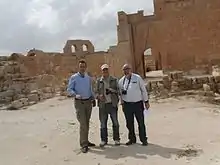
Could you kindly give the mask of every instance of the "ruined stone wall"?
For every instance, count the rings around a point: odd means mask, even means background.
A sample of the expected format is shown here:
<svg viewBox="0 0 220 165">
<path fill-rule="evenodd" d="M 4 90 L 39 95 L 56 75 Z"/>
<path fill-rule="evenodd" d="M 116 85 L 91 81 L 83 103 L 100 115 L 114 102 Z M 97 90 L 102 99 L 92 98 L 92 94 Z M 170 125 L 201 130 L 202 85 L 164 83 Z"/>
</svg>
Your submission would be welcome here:
<svg viewBox="0 0 220 165">
<path fill-rule="evenodd" d="M 56 93 L 60 93 L 66 92 L 66 83 L 69 76 L 78 71 L 78 60 L 83 59 L 87 62 L 88 66 L 88 72 L 93 76 L 101 76 L 100 67 L 105 61 L 105 56 L 106 52 L 97 52 L 89 54 L 84 56 L 68 55 L 61 53 L 46 53 L 42 51 L 36 51 L 28 56 L 21 55 L 15 53 L 8 57 L 0 57 L 0 105 L 3 104 L 12 103 L 11 106 L 16 109 L 25 106 L 35 103 L 42 100 L 50 98 L 56 95 Z"/>
<path fill-rule="evenodd" d="M 118 34 L 119 38 L 119 42 L 126 42 L 129 47 L 129 59 L 133 59 L 133 66 L 135 71 L 144 76 L 143 61 L 143 52 L 148 48 L 152 48 L 152 54 L 155 58 L 155 64 L 157 69 L 170 70 L 182 70 L 191 74 L 199 74 L 210 73 L 212 65 L 220 65 L 220 34 L 219 30 L 220 0 L 214 0 L 210 1 L 204 0 L 184 0 L 186 1 L 178 0 L 154 0 L 155 13 L 151 16 L 144 16 L 142 11 L 132 14 L 123 13 L 123 20 L 119 13 L 119 29 Z"/>
<path fill-rule="evenodd" d="M 175 1 L 171 3 L 160 1 L 157 2 L 161 9 L 159 16 L 161 20 L 159 21 L 153 26 L 155 37 L 160 38 L 160 40 L 156 42 L 155 38 L 154 44 L 158 49 L 161 53 L 162 57 L 162 62 L 163 68 L 168 70 L 173 69 L 180 70 L 189 71 L 193 69 L 197 69 L 206 73 L 210 72 L 210 69 L 212 65 L 219 63 L 220 55 L 219 56 L 220 50 L 219 43 L 220 45 L 219 21 L 219 14 L 220 2 L 216 0 L 209 1 L 201 0 L 189 0 L 185 1 Z"/>
<path fill-rule="evenodd" d="M 124 42 L 119 42 L 117 46 L 111 47 L 110 48 L 108 51 L 108 54 L 106 54 L 105 59 L 106 63 L 108 63 L 109 64 L 111 68 L 110 69 L 110 73 L 115 76 L 119 78 L 120 77 L 123 75 L 122 68 L 122 66 L 126 63 L 132 64 L 132 59 L 129 59 L 129 46 L 127 42 L 126 41 Z"/>
<path fill-rule="evenodd" d="M 101 68 L 100 70 L 101 64 L 102 66 L 105 62 L 105 57 L 107 53 L 108 52 L 96 52 L 85 56 L 85 59 L 87 63 L 88 67 L 88 69 L 87 69 L 91 76 L 100 76 L 101 74 Z"/>
</svg>

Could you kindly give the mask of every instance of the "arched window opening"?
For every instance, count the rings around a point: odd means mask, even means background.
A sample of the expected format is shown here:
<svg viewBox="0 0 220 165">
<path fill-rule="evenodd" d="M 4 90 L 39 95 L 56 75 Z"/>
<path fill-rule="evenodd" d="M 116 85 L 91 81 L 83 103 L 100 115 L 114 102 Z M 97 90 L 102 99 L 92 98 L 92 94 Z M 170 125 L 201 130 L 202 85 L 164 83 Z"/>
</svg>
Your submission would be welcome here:
<svg viewBox="0 0 220 165">
<path fill-rule="evenodd" d="M 72 45 L 71 48 L 72 53 L 75 53 L 76 51 L 76 46 L 74 45 Z"/>
<path fill-rule="evenodd" d="M 83 52 L 84 51 L 88 51 L 88 49 L 87 45 L 83 44 L 82 47 Z"/>
<path fill-rule="evenodd" d="M 147 48 L 144 52 L 143 57 L 143 62 L 144 60 L 143 67 L 145 72 L 149 72 L 153 70 L 153 66 L 155 65 L 154 60 L 152 58 L 152 49 L 151 48 Z"/>
<path fill-rule="evenodd" d="M 151 48 L 149 48 L 144 51 L 144 55 L 147 56 L 152 55 L 152 51 Z"/>
</svg>

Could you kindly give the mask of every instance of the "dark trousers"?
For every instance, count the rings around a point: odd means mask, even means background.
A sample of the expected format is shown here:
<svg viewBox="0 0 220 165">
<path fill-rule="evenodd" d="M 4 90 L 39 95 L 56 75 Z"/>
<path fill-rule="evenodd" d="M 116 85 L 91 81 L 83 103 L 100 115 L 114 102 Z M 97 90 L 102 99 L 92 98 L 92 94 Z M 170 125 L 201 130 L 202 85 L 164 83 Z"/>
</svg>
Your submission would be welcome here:
<svg viewBox="0 0 220 165">
<path fill-rule="evenodd" d="M 119 130 L 118 113 L 118 109 L 117 107 L 113 107 L 111 103 L 106 103 L 104 107 L 103 108 L 99 108 L 99 117 L 101 125 L 100 131 L 101 133 L 101 141 L 108 142 L 108 129 L 107 127 L 108 117 L 110 114 L 111 122 L 112 120 L 113 134 L 113 140 L 120 140 L 119 134 Z"/>
<path fill-rule="evenodd" d="M 130 141 L 135 142 L 136 142 L 136 139 L 134 125 L 134 117 L 135 117 L 138 124 L 139 133 L 139 137 L 141 142 L 146 142 L 147 140 L 146 133 L 146 129 L 144 119 L 144 106 L 142 101 L 138 102 L 134 102 L 136 103 L 130 102 L 124 102 L 123 107 L 124 114 L 126 119 L 126 125 L 129 132 L 128 137 Z"/>
</svg>

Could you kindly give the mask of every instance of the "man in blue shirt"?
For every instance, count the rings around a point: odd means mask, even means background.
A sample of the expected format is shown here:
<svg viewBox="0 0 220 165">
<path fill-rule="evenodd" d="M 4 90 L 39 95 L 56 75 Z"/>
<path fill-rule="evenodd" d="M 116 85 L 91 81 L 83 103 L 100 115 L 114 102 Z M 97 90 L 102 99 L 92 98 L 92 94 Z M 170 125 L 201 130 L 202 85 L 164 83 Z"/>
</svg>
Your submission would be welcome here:
<svg viewBox="0 0 220 165">
<path fill-rule="evenodd" d="M 89 124 L 93 105 L 95 97 L 94 96 L 92 85 L 92 80 L 91 78 L 86 72 L 87 65 L 85 61 L 81 60 L 79 62 L 79 72 L 75 74 L 70 77 L 67 90 L 70 96 L 74 98 L 75 98 L 74 107 L 75 105 L 77 121 L 78 119 L 80 126 L 80 142 L 81 150 L 83 153 L 87 153 L 89 148 L 87 147 L 92 147 L 96 145 L 88 141 L 89 128 Z"/>
</svg>

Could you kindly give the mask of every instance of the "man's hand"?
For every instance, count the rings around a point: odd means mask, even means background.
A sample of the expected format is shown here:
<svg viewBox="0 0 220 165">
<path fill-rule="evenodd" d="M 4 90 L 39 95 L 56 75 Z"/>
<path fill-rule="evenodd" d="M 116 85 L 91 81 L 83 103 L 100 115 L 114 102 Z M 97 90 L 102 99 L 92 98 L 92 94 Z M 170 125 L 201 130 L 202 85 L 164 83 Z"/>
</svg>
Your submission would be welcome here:
<svg viewBox="0 0 220 165">
<path fill-rule="evenodd" d="M 102 101 L 104 101 L 104 95 L 98 95 L 98 99 Z"/>
<path fill-rule="evenodd" d="M 147 110 L 151 107 L 150 106 L 149 102 L 145 102 L 145 107 Z"/>
<path fill-rule="evenodd" d="M 92 100 L 92 106 L 95 107 L 96 105 L 96 100 Z"/>
<path fill-rule="evenodd" d="M 121 98 L 120 100 L 120 104 L 123 105 L 124 103 L 124 102 Z"/>
<path fill-rule="evenodd" d="M 116 90 L 112 89 L 113 88 L 108 88 L 108 90 L 112 93 L 116 93 Z"/>
<path fill-rule="evenodd" d="M 81 96 L 79 95 L 75 95 L 76 100 L 77 99 L 81 99 Z"/>
</svg>

